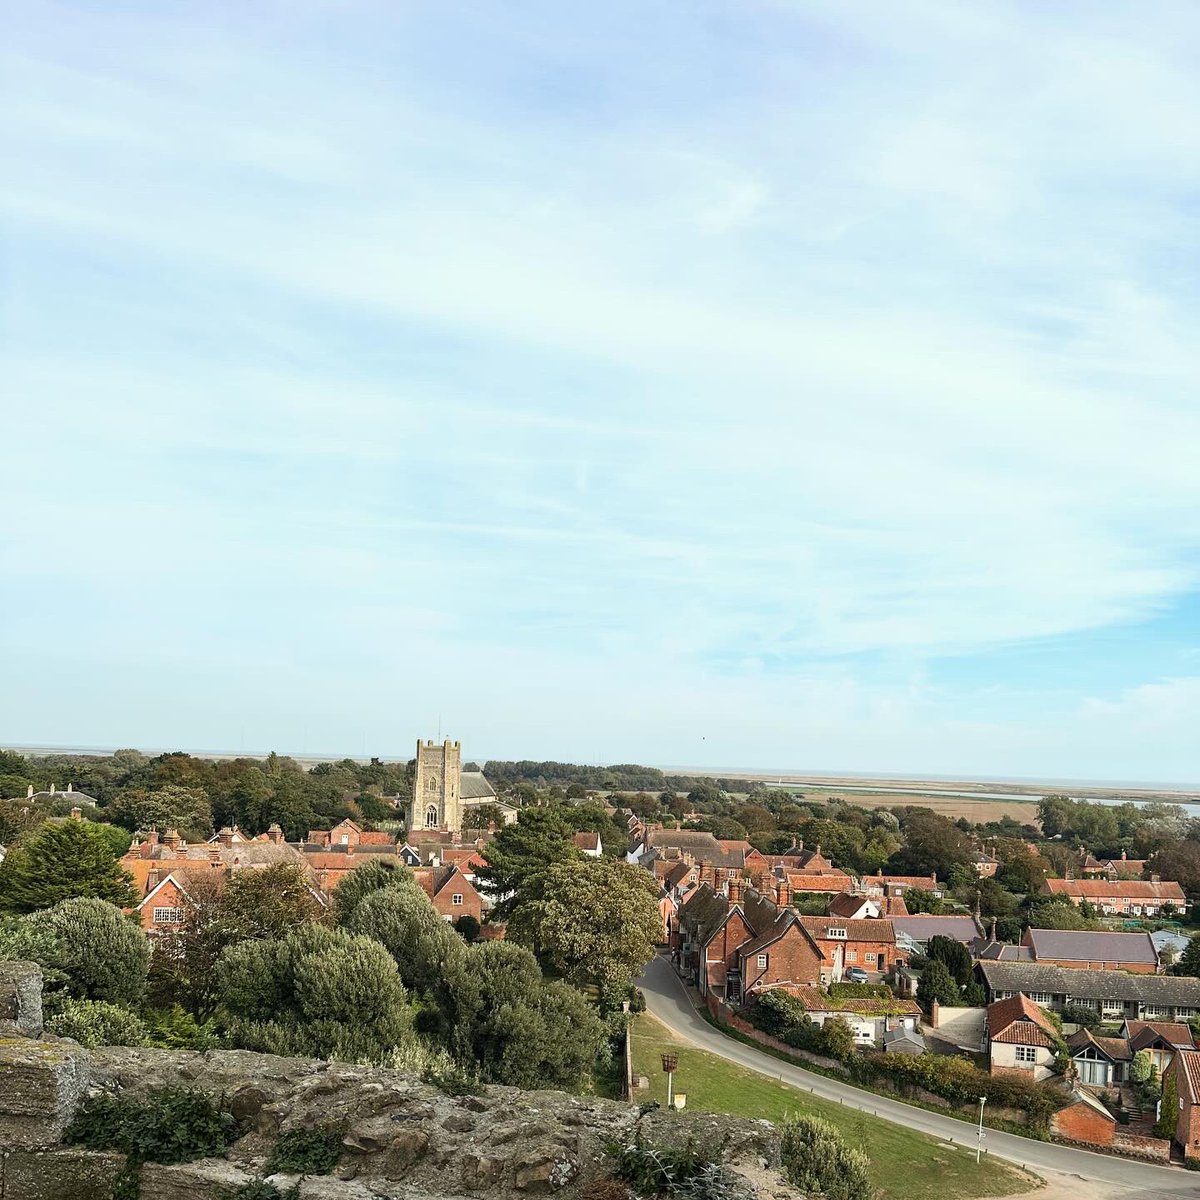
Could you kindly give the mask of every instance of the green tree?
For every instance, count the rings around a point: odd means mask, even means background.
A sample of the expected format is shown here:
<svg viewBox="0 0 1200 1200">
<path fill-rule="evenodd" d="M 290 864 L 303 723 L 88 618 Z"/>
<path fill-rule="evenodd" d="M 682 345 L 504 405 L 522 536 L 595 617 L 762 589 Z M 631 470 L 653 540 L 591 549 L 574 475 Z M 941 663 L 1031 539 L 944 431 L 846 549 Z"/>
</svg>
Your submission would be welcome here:
<svg viewBox="0 0 1200 1200">
<path fill-rule="evenodd" d="M 926 951 L 928 959 L 941 961 L 947 968 L 954 981 L 961 986 L 966 984 L 972 975 L 973 961 L 965 946 L 959 942 L 942 935 L 936 935 L 929 940 Z"/>
<path fill-rule="evenodd" d="M 251 941 L 228 947 L 216 963 L 217 986 L 231 1039 L 244 1048 L 279 1054 L 382 1062 L 411 1036 L 411 1012 L 395 961 L 375 940 L 310 923 L 299 927 L 275 942 Z"/>
<path fill-rule="evenodd" d="M 1171 969 L 1171 974 L 1179 976 L 1187 976 L 1200 978 L 1200 933 L 1192 936 L 1177 962 Z"/>
<path fill-rule="evenodd" d="M 522 809 L 517 821 L 500 829 L 482 853 L 487 864 L 477 871 L 476 877 L 480 884 L 497 899 L 492 912 L 497 919 L 507 919 L 530 880 L 540 875 L 556 863 L 581 861 L 583 856 L 573 843 L 574 827 L 557 808 Z"/>
<path fill-rule="evenodd" d="M 983 1007 L 986 1003 L 986 997 L 983 989 L 976 979 L 972 978 L 967 981 L 964 987 L 961 1001 L 962 1005 L 969 1007 Z"/>
<path fill-rule="evenodd" d="M 338 885 L 334 893 L 332 909 L 334 919 L 337 924 L 348 927 L 359 904 L 374 892 L 387 887 L 405 886 L 412 881 L 411 871 L 398 859 L 375 857 L 348 874 Z"/>
<path fill-rule="evenodd" d="M 945 901 L 928 890 L 919 888 L 907 888 L 904 894 L 905 905 L 909 913 L 914 915 L 923 913 L 937 915 L 945 911 Z"/>
<path fill-rule="evenodd" d="M 821 1027 L 818 1042 L 819 1048 L 831 1057 L 843 1062 L 847 1061 L 857 1052 L 853 1031 L 847 1021 L 838 1015 L 825 1021 Z"/>
<path fill-rule="evenodd" d="M 320 920 L 324 914 L 323 906 L 316 897 L 304 868 L 296 864 L 281 862 L 257 869 L 232 871 L 217 901 L 216 919 L 224 926 L 223 934 L 226 944 L 249 939 L 267 939 L 279 937 L 303 922 Z"/>
<path fill-rule="evenodd" d="M 623 999 L 636 975 L 654 955 L 655 945 L 662 940 L 662 920 L 658 905 L 658 887 L 648 871 L 606 858 L 556 864 L 528 883 L 526 892 L 516 898 L 507 936 L 547 956 L 572 984 L 596 986 L 604 1004 L 611 1005 Z"/>
<path fill-rule="evenodd" d="M 970 868 L 972 859 L 973 848 L 970 838 L 951 821 L 927 809 L 907 809 L 901 825 L 906 844 L 891 857 L 891 869 L 896 874 L 940 874 L 945 879 L 954 863 Z"/>
<path fill-rule="evenodd" d="M 146 1028 L 139 1016 L 128 1009 L 106 1001 L 80 1000 L 68 999 L 57 1014 L 51 1017 L 46 1024 L 48 1031 L 58 1036 L 71 1038 L 87 1047 L 112 1046 L 144 1046 L 148 1040 Z"/>
<path fill-rule="evenodd" d="M 959 989 L 945 964 L 939 960 L 932 960 L 922 972 L 917 991 L 917 1000 L 926 1011 L 930 1011 L 933 1000 L 937 1000 L 940 1005 L 955 1006 L 961 1001 Z"/>
<path fill-rule="evenodd" d="M 589 1077 L 604 1037 L 604 1028 L 595 1010 L 578 991 L 560 983 L 545 983 L 533 955 L 525 948 L 503 941 L 485 942 L 469 948 L 468 970 L 463 978 L 479 989 L 479 1002 L 464 1038 L 470 1056 L 485 1080 L 523 1088 L 554 1087 L 575 1090 Z"/>
<path fill-rule="evenodd" d="M 207 792 L 202 788 L 171 784 L 154 790 L 134 789 L 118 793 L 107 806 L 105 814 L 110 821 L 131 831 L 147 830 L 153 827 L 161 831 L 173 828 L 189 839 L 201 840 L 212 832 L 212 810 Z"/>
<path fill-rule="evenodd" d="M 1176 1074 L 1178 1067 L 1169 1070 L 1163 1082 L 1161 1103 L 1159 1109 L 1160 1116 L 1154 1128 L 1157 1136 L 1166 1139 L 1174 1139 L 1176 1135 L 1179 1110 L 1178 1088 Z"/>
<path fill-rule="evenodd" d="M 96 898 L 123 907 L 130 907 L 137 902 L 131 879 L 121 867 L 103 826 L 94 823 L 69 819 L 43 823 L 10 849 L 0 868 L 0 906 L 13 912 L 31 912 L 49 907 L 69 898 Z"/>
<path fill-rule="evenodd" d="M 109 1001 L 118 1004 L 133 1004 L 144 994 L 151 947 L 141 928 L 112 904 L 95 898 L 73 898 L 24 918 L 32 927 L 44 935 L 50 948 L 47 965 L 62 975 L 66 994 L 78 999 Z"/>
<path fill-rule="evenodd" d="M 869 1178 L 869 1160 L 862 1151 L 850 1148 L 833 1126 L 821 1118 L 801 1116 L 787 1116 L 781 1128 L 781 1163 L 789 1181 L 804 1194 L 821 1196 L 825 1200 L 871 1200 L 873 1193 Z"/>
</svg>

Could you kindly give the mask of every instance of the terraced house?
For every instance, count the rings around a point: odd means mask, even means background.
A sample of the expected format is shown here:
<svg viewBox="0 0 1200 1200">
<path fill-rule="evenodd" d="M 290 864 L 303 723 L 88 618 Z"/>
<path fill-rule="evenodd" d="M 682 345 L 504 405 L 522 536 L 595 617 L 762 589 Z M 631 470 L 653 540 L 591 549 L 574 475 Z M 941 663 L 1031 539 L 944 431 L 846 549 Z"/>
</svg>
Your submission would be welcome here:
<svg viewBox="0 0 1200 1200">
<path fill-rule="evenodd" d="M 1057 1011 L 1073 1006 L 1093 1009 L 1106 1021 L 1187 1021 L 1200 1011 L 1200 978 L 1139 974 L 1116 971 L 1076 969 L 1029 962 L 1021 963 L 979 961 L 976 965 L 976 973 L 990 1002 L 1023 993 L 1039 1006 Z"/>
<path fill-rule="evenodd" d="M 1089 879 L 1046 879 L 1042 887 L 1042 894 L 1067 897 L 1077 906 L 1087 901 L 1106 915 L 1157 916 L 1168 906 L 1181 915 L 1186 913 L 1189 906 L 1180 883 L 1153 878 L 1146 880 L 1093 878 Z"/>
</svg>

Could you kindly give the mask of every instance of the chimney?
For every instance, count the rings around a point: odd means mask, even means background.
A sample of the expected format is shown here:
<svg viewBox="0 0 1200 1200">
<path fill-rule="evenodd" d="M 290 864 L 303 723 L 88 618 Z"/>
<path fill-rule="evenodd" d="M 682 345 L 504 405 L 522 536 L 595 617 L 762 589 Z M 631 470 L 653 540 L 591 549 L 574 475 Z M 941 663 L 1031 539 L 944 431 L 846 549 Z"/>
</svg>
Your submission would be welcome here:
<svg viewBox="0 0 1200 1200">
<path fill-rule="evenodd" d="M 233 831 L 227 826 L 221 829 L 217 835 L 217 839 L 222 847 L 231 848 L 233 844 Z"/>
<path fill-rule="evenodd" d="M 69 781 L 66 790 L 67 794 L 71 794 L 73 790 L 73 783 Z"/>
<path fill-rule="evenodd" d="M 268 840 L 272 843 L 278 845 L 283 841 L 283 831 L 277 822 L 271 824 L 267 832 Z"/>
<path fill-rule="evenodd" d="M 27 799 L 32 798 L 34 794 L 34 786 L 30 783 L 27 787 Z"/>
<path fill-rule="evenodd" d="M 738 878 L 731 877 L 728 881 L 727 888 L 727 893 L 730 904 L 736 904 L 740 903 L 742 896 L 742 881 Z"/>
<path fill-rule="evenodd" d="M 348 858 L 354 855 L 354 842 L 346 842 L 346 852 Z"/>
<path fill-rule="evenodd" d="M 931 1027 L 936 1029 L 939 1025 L 940 1013 L 940 1004 L 935 997 L 931 1002 L 930 1021 Z"/>
<path fill-rule="evenodd" d="M 210 846 L 209 853 L 209 863 L 212 868 L 219 868 L 222 866 L 222 858 L 219 846 Z"/>
<path fill-rule="evenodd" d="M 73 806 L 70 811 L 71 819 L 78 821 L 81 820 L 81 809 L 77 806 Z"/>
<path fill-rule="evenodd" d="M 1150 877 L 1150 883 L 1157 884 L 1161 882 L 1161 878 L 1160 874 L 1156 873 L 1152 873 Z"/>
<path fill-rule="evenodd" d="M 981 893 L 977 889 L 975 898 L 976 900 L 974 914 L 977 925 L 981 917 Z"/>
<path fill-rule="evenodd" d="M 157 846 L 159 843 L 159 837 L 157 829 L 155 826 L 151 826 L 151 828 L 147 840 L 148 845 L 153 846 Z"/>
<path fill-rule="evenodd" d="M 52 782 L 50 785 L 49 790 L 50 795 L 52 796 L 56 794 L 56 784 Z"/>
<path fill-rule="evenodd" d="M 176 829 L 172 828 L 168 828 L 163 839 L 166 845 L 173 851 L 177 849 L 180 843 L 181 839 Z"/>
<path fill-rule="evenodd" d="M 1124 848 L 1121 853 L 1121 861 L 1127 861 L 1127 853 Z"/>
<path fill-rule="evenodd" d="M 791 902 L 791 890 L 790 885 L 785 878 L 780 881 L 777 891 L 779 907 L 784 908 L 788 907 Z"/>
</svg>

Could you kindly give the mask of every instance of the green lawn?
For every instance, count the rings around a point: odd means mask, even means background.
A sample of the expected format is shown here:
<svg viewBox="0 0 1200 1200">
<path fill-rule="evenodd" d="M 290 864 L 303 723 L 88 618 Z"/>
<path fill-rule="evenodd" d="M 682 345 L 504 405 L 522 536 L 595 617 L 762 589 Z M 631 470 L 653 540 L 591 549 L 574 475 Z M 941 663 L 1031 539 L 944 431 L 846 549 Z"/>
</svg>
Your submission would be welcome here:
<svg viewBox="0 0 1200 1200">
<path fill-rule="evenodd" d="M 822 1116 L 838 1128 L 851 1145 L 865 1150 L 871 1160 L 871 1176 L 882 1200 L 970 1200 L 975 1197 L 1001 1197 L 1029 1191 L 1037 1184 L 1031 1177 L 996 1159 L 986 1159 L 977 1167 L 972 1153 L 787 1086 L 676 1039 L 666 1027 L 648 1014 L 640 1014 L 633 1027 L 633 1070 L 650 1078 L 650 1088 L 637 1094 L 638 1101 L 655 1100 L 666 1104 L 666 1082 L 658 1055 L 666 1048 L 675 1049 L 680 1059 L 674 1089 L 686 1095 L 687 1107 L 779 1121 L 790 1112 Z"/>
</svg>

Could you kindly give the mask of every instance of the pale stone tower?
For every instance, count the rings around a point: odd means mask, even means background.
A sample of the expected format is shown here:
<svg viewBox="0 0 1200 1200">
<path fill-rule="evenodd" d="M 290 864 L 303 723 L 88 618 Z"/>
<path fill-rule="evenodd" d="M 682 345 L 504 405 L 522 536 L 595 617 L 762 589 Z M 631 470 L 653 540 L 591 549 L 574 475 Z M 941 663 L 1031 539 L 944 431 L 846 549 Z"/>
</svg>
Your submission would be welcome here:
<svg viewBox="0 0 1200 1200">
<path fill-rule="evenodd" d="M 461 743 L 447 739 L 441 746 L 431 741 L 418 742 L 412 806 L 409 816 L 409 830 L 436 829 L 447 830 L 457 833 L 461 831 Z"/>
</svg>

